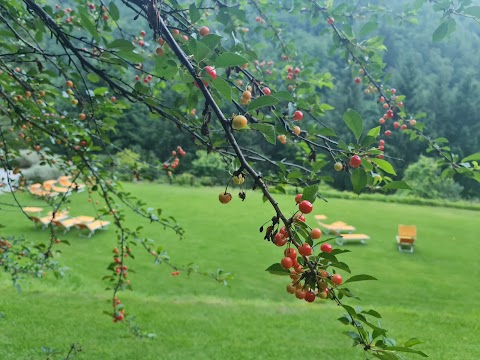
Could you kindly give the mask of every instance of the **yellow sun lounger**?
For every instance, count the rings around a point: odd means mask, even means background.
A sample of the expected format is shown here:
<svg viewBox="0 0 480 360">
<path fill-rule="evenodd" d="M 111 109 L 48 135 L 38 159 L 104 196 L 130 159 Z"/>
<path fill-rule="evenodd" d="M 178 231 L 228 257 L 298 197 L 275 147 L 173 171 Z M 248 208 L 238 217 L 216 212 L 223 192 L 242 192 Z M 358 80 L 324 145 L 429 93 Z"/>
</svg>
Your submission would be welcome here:
<svg viewBox="0 0 480 360">
<path fill-rule="evenodd" d="M 397 242 L 399 251 L 404 252 L 409 252 L 414 253 L 414 243 L 416 239 L 417 232 L 416 230 L 416 226 L 412 225 L 398 225 L 398 234 L 396 237 Z"/>
<path fill-rule="evenodd" d="M 356 230 L 353 226 L 349 225 L 344 222 L 340 221 L 335 222 L 331 224 L 326 224 L 319 221 L 319 225 L 326 229 L 329 232 L 335 234 L 346 233 L 350 233 Z"/>
<path fill-rule="evenodd" d="M 64 234 L 68 232 L 72 227 L 81 223 L 89 223 L 95 220 L 94 217 L 86 216 L 76 216 L 78 217 L 74 217 L 65 219 L 57 220 L 58 219 L 52 220 L 52 224 L 54 224 L 58 229 L 62 229 L 64 230 Z"/>
<path fill-rule="evenodd" d="M 343 245 L 349 242 L 352 243 L 357 243 L 366 244 L 366 241 L 370 239 L 369 235 L 363 234 L 342 234 L 341 237 L 340 237 L 336 239 L 336 243 L 339 245 Z"/>
<path fill-rule="evenodd" d="M 57 212 L 53 218 L 51 214 L 49 216 L 41 217 L 41 218 L 34 216 L 30 216 L 30 219 L 34 222 L 35 226 L 39 226 L 40 225 L 42 226 L 42 230 L 46 229 L 54 220 L 60 220 L 68 218 L 68 213 L 58 212 Z"/>
<path fill-rule="evenodd" d="M 88 236 L 89 238 L 94 234 L 96 230 L 103 230 L 107 228 L 110 223 L 109 221 L 97 220 L 94 221 L 89 223 L 80 223 L 75 225 L 75 227 L 81 231 L 88 232 L 87 238 Z"/>
</svg>

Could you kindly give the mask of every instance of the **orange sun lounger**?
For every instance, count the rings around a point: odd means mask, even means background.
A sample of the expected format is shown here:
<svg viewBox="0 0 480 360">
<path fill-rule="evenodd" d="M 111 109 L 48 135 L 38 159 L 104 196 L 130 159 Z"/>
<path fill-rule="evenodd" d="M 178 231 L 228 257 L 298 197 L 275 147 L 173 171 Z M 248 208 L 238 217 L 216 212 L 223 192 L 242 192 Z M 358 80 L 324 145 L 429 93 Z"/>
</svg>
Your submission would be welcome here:
<svg viewBox="0 0 480 360">
<path fill-rule="evenodd" d="M 71 228 L 81 223 L 89 223 L 95 220 L 94 217 L 86 216 L 76 216 L 78 217 L 67 218 L 69 219 L 52 220 L 52 222 L 57 228 L 62 229 L 64 230 L 64 234 L 68 232 Z"/>
<path fill-rule="evenodd" d="M 397 242 L 399 251 L 404 252 L 409 252 L 414 253 L 414 244 L 416 239 L 417 233 L 416 226 L 412 225 L 402 225 L 398 224 L 398 234 L 396 237 Z"/>
<path fill-rule="evenodd" d="M 91 237 L 95 232 L 97 230 L 102 230 L 107 228 L 110 223 L 109 221 L 97 220 L 96 220 L 89 223 L 80 223 L 75 225 L 75 227 L 81 231 L 88 232 L 88 233 L 87 237 Z"/>
</svg>

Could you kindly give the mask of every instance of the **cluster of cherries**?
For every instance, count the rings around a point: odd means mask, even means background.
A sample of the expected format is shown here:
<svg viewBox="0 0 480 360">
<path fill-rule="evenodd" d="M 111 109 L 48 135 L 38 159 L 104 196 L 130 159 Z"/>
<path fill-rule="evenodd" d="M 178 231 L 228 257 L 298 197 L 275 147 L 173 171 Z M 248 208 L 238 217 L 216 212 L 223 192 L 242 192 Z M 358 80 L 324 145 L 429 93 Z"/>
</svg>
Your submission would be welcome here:
<svg viewBox="0 0 480 360">
<path fill-rule="evenodd" d="M 113 320 L 115 323 L 119 321 L 123 321 L 125 318 L 125 311 L 121 302 L 116 296 L 113 300 L 114 314 Z"/>
<path fill-rule="evenodd" d="M 171 153 L 171 157 L 172 161 L 170 162 L 168 161 L 164 162 L 163 167 L 164 170 L 168 170 L 169 168 L 174 169 L 178 167 L 180 160 L 179 161 L 178 155 L 182 156 L 182 157 L 186 155 L 186 153 L 181 146 L 177 146 L 176 152 L 174 149 Z M 168 175 L 172 175 L 171 174 L 170 170 Z"/>
<path fill-rule="evenodd" d="M 292 282 L 287 285 L 286 289 L 288 293 L 293 294 L 299 299 L 303 299 L 308 302 L 314 302 L 317 296 L 322 299 L 328 298 L 330 292 L 329 285 L 339 286 L 342 282 L 342 277 L 338 274 L 329 274 L 325 269 L 321 268 L 317 269 L 311 264 L 305 267 L 300 263 L 304 261 L 305 265 L 313 253 L 313 247 L 306 241 L 297 248 L 290 247 L 291 243 L 287 228 L 284 226 L 273 236 L 273 242 L 276 246 L 283 247 L 288 243 L 289 245 L 284 251 L 280 264 L 283 269 L 290 271 L 290 277 Z M 300 213 L 296 213 L 292 219 L 294 223 L 305 222 L 304 214 L 310 214 L 313 210 L 313 206 L 309 200 L 302 200 L 303 194 L 298 194 L 295 198 Z M 310 230 L 309 235 L 312 240 L 320 239 L 322 235 L 322 231 L 318 228 L 314 228 Z M 333 249 L 331 245 L 327 243 L 323 243 L 320 247 L 321 252 L 326 253 L 331 253 Z M 299 263 L 298 255 L 302 256 Z M 293 231 L 294 227 L 289 230 Z"/>
</svg>

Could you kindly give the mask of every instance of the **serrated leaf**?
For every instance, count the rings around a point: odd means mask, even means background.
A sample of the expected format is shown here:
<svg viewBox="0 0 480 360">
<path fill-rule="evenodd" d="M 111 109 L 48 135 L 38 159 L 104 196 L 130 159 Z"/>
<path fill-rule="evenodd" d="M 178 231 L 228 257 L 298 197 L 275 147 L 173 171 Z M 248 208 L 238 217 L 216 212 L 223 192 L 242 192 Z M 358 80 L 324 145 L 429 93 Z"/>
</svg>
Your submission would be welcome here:
<svg viewBox="0 0 480 360">
<path fill-rule="evenodd" d="M 90 73 L 87 75 L 87 79 L 91 82 L 94 83 L 98 83 L 100 81 L 100 77 L 96 74 L 94 73 Z"/>
<path fill-rule="evenodd" d="M 355 110 L 351 109 L 347 109 L 344 114 L 343 117 L 344 121 L 349 129 L 352 131 L 357 141 L 357 143 L 363 131 L 363 121 L 361 117 Z"/>
<path fill-rule="evenodd" d="M 256 110 L 257 109 L 263 107 L 276 105 L 279 101 L 278 99 L 272 96 L 260 96 L 251 102 L 248 107 L 248 111 Z"/>
<path fill-rule="evenodd" d="M 283 276 L 290 275 L 290 271 L 284 269 L 280 264 L 281 263 L 275 263 L 277 264 L 273 264 L 264 271 L 266 271 L 270 273 L 275 275 L 279 275 Z"/>
<path fill-rule="evenodd" d="M 302 200 L 306 200 L 312 202 L 310 203 L 314 203 L 316 199 L 319 187 L 317 186 L 319 185 L 310 185 L 312 186 L 305 187 L 302 192 Z"/>
<path fill-rule="evenodd" d="M 276 135 L 274 126 L 269 124 L 256 123 L 254 124 L 250 124 L 250 128 L 260 131 L 268 142 L 275 145 L 276 143 Z"/>
<path fill-rule="evenodd" d="M 396 189 L 400 189 L 411 190 L 411 188 L 406 182 L 402 181 L 392 181 L 382 187 L 382 190 Z"/>
<path fill-rule="evenodd" d="M 366 22 L 368 23 L 364 24 L 358 34 L 359 37 L 362 37 L 374 31 L 378 28 L 378 23 L 376 22 Z"/>
<path fill-rule="evenodd" d="M 109 12 L 113 20 L 118 21 L 120 17 L 120 14 L 118 8 L 113 1 L 109 3 Z"/>
<path fill-rule="evenodd" d="M 462 164 L 464 162 L 476 161 L 479 161 L 480 159 L 480 152 L 473 154 L 466 157 L 461 160 Z"/>
<path fill-rule="evenodd" d="M 107 45 L 107 48 L 110 49 L 116 49 L 126 51 L 130 51 L 136 48 L 135 47 L 132 43 L 133 42 L 123 39 L 116 39 Z"/>
<path fill-rule="evenodd" d="M 293 102 L 295 100 L 293 96 L 292 96 L 290 92 L 286 91 L 278 91 L 280 92 L 275 92 L 273 95 L 277 98 L 279 99 Z"/>
<path fill-rule="evenodd" d="M 377 165 L 377 167 L 389 174 L 394 175 L 396 175 L 396 173 L 393 167 L 388 161 L 382 159 L 374 158 L 369 159 L 375 164 Z"/>
<path fill-rule="evenodd" d="M 437 28 L 434 32 L 432 36 L 432 41 L 437 42 L 442 40 L 448 33 L 448 23 L 446 22 L 442 22 Z"/>
<path fill-rule="evenodd" d="M 249 62 L 242 56 L 235 53 L 227 52 L 220 55 L 219 55 L 216 61 L 215 66 L 225 68 L 227 67 L 240 66 L 245 64 Z"/>
<path fill-rule="evenodd" d="M 355 275 L 351 277 L 345 281 L 344 282 L 344 283 L 361 281 L 372 280 L 378 280 L 374 277 L 369 275 L 363 274 L 359 274 L 361 275 Z"/>
<path fill-rule="evenodd" d="M 189 12 L 190 20 L 192 23 L 196 23 L 201 17 L 201 15 L 194 2 L 189 7 Z"/>
<path fill-rule="evenodd" d="M 218 77 L 213 81 L 212 80 L 211 84 L 229 103 L 232 99 L 232 95 L 231 88 L 229 85 L 223 78 Z"/>
<path fill-rule="evenodd" d="M 364 170 L 362 169 L 353 169 L 350 177 L 353 188 L 353 191 L 357 194 L 358 194 L 364 189 L 367 184 L 367 176 Z"/>
</svg>

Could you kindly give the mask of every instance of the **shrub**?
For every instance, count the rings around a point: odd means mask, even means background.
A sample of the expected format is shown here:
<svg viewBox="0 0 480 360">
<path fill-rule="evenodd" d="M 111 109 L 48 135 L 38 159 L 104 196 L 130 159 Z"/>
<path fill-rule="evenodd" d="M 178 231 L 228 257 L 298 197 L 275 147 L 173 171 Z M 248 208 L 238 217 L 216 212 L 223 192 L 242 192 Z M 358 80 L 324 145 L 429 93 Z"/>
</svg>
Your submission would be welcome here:
<svg viewBox="0 0 480 360">
<path fill-rule="evenodd" d="M 189 173 L 184 173 L 174 176 L 174 183 L 178 185 L 185 186 L 194 186 L 196 182 L 195 179 L 196 179 L 195 176 Z"/>
<path fill-rule="evenodd" d="M 451 178 L 441 178 L 441 170 L 434 159 L 423 156 L 420 156 L 418 161 L 408 166 L 402 179 L 409 184 L 412 189 L 411 191 L 399 191 L 399 195 L 411 195 L 426 199 L 441 199 L 458 200 L 461 198 L 461 194 L 463 187 L 457 183 Z"/>
</svg>

